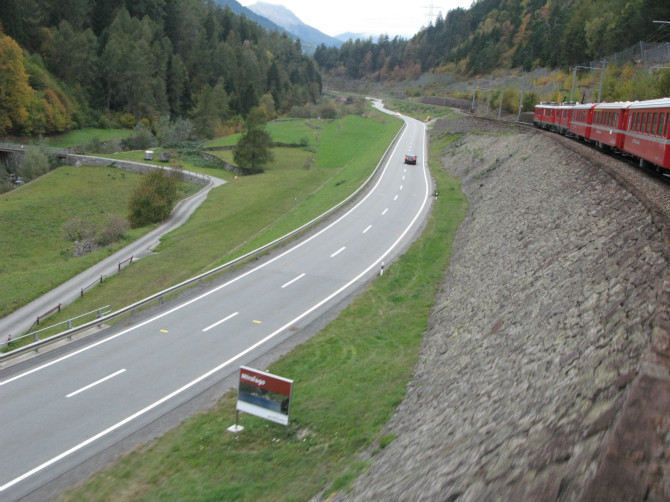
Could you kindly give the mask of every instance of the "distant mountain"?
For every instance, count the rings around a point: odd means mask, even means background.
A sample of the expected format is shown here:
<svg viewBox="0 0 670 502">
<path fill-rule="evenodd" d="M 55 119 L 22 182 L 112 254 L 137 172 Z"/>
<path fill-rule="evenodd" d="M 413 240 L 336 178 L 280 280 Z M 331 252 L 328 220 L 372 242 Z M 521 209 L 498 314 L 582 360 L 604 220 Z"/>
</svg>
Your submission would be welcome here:
<svg viewBox="0 0 670 502">
<path fill-rule="evenodd" d="M 245 7 L 235 0 L 215 0 L 215 3 L 223 7 L 228 6 L 235 15 L 243 15 L 248 19 L 262 26 L 269 31 L 278 31 L 281 33 L 285 33 L 295 40 L 297 40 L 298 36 L 289 32 L 268 18 L 258 14 L 246 7 Z"/>
<path fill-rule="evenodd" d="M 289 10 L 285 6 L 271 4 L 263 2 L 257 2 L 247 8 L 256 14 L 265 18 L 284 29 L 289 33 L 296 36 L 300 40 L 303 47 L 306 52 L 314 52 L 309 48 L 315 48 L 323 44 L 328 47 L 340 47 L 344 41 L 327 35 L 303 22 Z"/>
<path fill-rule="evenodd" d="M 340 34 L 336 35 L 335 38 L 343 42 L 350 40 L 355 40 L 359 39 L 362 40 L 366 40 L 371 37 L 372 37 L 375 42 L 377 41 L 377 37 L 364 33 L 360 33 L 347 32 Z"/>
</svg>

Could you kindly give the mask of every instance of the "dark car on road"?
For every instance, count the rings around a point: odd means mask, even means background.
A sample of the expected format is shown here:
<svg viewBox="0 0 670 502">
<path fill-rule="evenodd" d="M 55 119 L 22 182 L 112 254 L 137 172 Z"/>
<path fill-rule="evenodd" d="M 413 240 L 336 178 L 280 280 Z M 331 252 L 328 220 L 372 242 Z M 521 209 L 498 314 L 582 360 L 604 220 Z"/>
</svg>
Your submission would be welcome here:
<svg viewBox="0 0 670 502">
<path fill-rule="evenodd" d="M 417 156 L 415 155 L 407 154 L 406 156 L 405 154 L 405 159 L 404 163 L 407 164 L 417 165 L 416 164 L 417 160 Z"/>
</svg>

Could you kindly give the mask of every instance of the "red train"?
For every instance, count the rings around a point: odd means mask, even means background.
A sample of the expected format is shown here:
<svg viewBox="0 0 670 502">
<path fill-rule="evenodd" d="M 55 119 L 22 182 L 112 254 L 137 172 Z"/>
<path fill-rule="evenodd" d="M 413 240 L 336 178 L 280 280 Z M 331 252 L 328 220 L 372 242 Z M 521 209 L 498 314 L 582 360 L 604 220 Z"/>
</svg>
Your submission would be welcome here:
<svg viewBox="0 0 670 502">
<path fill-rule="evenodd" d="M 564 103 L 541 103 L 534 108 L 534 126 L 546 129 L 594 143 L 601 149 L 614 151 L 635 158 L 641 166 L 648 166 L 663 174 L 670 176 L 670 98 L 645 101 L 586 104 Z"/>
</svg>

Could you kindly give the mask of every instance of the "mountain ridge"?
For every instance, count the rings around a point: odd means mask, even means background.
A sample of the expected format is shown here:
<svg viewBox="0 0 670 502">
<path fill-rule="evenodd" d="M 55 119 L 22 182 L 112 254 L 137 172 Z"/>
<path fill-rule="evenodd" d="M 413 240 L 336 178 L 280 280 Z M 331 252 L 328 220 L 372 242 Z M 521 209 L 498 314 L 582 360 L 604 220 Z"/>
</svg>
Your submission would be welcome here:
<svg viewBox="0 0 670 502">
<path fill-rule="evenodd" d="M 298 18 L 294 13 L 284 6 L 265 2 L 258 2 L 248 6 L 247 9 L 279 26 L 299 39 L 305 48 L 310 47 L 316 47 L 322 45 L 339 48 L 344 42 L 338 38 L 330 36 L 313 27 L 308 25 Z"/>
</svg>

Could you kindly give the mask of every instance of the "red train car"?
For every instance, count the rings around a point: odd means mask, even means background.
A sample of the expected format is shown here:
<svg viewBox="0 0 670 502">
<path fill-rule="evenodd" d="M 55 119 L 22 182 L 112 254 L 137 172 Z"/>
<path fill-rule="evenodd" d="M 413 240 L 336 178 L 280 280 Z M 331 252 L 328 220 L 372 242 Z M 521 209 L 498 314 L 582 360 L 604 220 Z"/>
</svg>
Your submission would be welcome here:
<svg viewBox="0 0 670 502">
<path fill-rule="evenodd" d="M 651 162 L 659 171 L 670 170 L 670 98 L 658 99 L 631 103 L 628 109 L 628 115 L 625 138 L 623 145 L 623 151 L 638 158 L 641 166 Z"/>
<path fill-rule="evenodd" d="M 574 107 L 575 103 L 564 103 L 559 105 L 555 113 L 555 131 L 564 134 L 568 133 Z"/>
<path fill-rule="evenodd" d="M 593 107 L 591 132 L 589 139 L 595 142 L 600 149 L 607 147 L 622 151 L 624 150 L 624 142 L 628 117 L 628 109 L 631 104 L 630 102 L 617 102 L 613 103 L 600 103 Z"/>
<path fill-rule="evenodd" d="M 573 106 L 572 116 L 569 127 L 569 133 L 582 139 L 591 140 L 591 132 L 593 120 L 593 110 L 597 104 L 589 103 L 591 104 L 578 104 Z"/>
<path fill-rule="evenodd" d="M 556 103 L 540 103 L 534 107 L 534 124 L 538 127 L 550 130 L 554 130 L 557 110 L 559 105 Z"/>
</svg>

